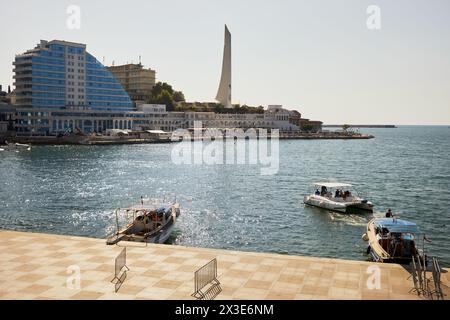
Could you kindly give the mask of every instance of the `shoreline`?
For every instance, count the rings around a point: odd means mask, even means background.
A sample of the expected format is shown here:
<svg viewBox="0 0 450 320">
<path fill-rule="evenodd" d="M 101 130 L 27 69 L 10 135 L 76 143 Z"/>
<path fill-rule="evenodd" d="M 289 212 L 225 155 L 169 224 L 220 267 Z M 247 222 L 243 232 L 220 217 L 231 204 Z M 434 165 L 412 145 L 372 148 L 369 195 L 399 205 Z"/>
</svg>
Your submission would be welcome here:
<svg viewBox="0 0 450 320">
<path fill-rule="evenodd" d="M 9 137 L 7 140 L 14 143 L 18 143 L 36 145 L 112 145 L 135 144 L 175 143 L 179 141 L 173 141 L 169 138 L 160 139 L 156 138 L 135 138 L 103 136 L 86 136 L 82 135 L 78 136 L 75 135 L 71 136 L 62 137 L 50 136 L 21 136 Z M 324 132 L 318 133 L 287 133 L 281 132 L 278 138 L 280 140 L 367 140 L 376 138 L 373 135 L 348 132 L 346 133 Z M 207 136 L 209 137 L 192 137 L 190 141 L 205 140 L 218 140 Z M 269 135 L 262 138 L 270 140 L 272 136 Z M 236 139 L 247 139 L 244 137 L 236 137 Z M 260 137 L 256 137 L 256 139 L 260 139 Z"/>
<path fill-rule="evenodd" d="M 398 126 L 396 125 L 386 125 L 380 124 L 382 125 L 348 125 L 350 129 L 351 128 L 398 128 Z M 321 126 L 324 128 L 341 128 L 345 126 L 346 125 L 332 124 L 325 124 Z"/>
</svg>

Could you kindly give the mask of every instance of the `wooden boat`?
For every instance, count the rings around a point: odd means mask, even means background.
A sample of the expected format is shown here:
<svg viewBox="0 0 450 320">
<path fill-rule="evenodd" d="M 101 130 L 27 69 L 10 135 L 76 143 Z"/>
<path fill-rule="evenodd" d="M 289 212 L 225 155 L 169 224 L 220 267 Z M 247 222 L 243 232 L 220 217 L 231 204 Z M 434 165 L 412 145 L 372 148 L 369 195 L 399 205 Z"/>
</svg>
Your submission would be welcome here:
<svg viewBox="0 0 450 320">
<path fill-rule="evenodd" d="M 367 226 L 367 232 L 363 235 L 363 239 L 369 242 L 368 252 L 376 262 L 387 262 L 405 264 L 409 264 L 413 256 L 417 256 L 418 252 L 415 240 L 418 233 L 418 229 L 415 223 L 404 220 L 393 218 L 380 218 L 378 219 L 372 219 Z"/>
<path fill-rule="evenodd" d="M 131 208 L 115 210 L 116 216 L 117 230 L 119 230 L 119 215 L 122 213 L 133 216 L 133 221 L 124 228 L 113 235 L 107 238 L 107 244 L 112 245 L 122 241 L 130 241 L 152 243 L 165 243 L 168 239 L 180 214 L 180 207 L 178 203 L 169 204 L 161 206 L 156 209 L 150 207 L 143 204 Z"/>
</svg>

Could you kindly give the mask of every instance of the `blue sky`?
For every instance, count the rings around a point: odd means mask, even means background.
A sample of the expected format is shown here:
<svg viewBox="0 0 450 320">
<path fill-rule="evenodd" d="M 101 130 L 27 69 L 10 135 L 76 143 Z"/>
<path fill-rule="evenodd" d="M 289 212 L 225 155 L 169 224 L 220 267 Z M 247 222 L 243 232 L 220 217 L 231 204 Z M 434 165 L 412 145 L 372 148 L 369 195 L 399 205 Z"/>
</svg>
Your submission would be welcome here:
<svg viewBox="0 0 450 320">
<path fill-rule="evenodd" d="M 114 60 L 116 64 L 138 61 L 141 54 L 143 65 L 157 70 L 157 80 L 168 82 L 183 92 L 189 101 L 213 101 L 219 84 L 222 53 L 224 23 L 228 25 L 232 34 L 233 84 L 233 103 L 256 105 L 279 104 L 300 111 L 305 117 L 331 123 L 436 124 L 450 124 L 450 0 L 415 1 L 344 0 L 294 1 L 213 0 L 87 1 L 83 0 L 63 1 L 25 1 L 21 0 L 11 1 L 0 0 L 0 34 L 1 38 L 0 63 L 0 83 L 4 85 L 12 84 L 12 63 L 14 56 L 36 45 L 40 39 L 57 39 L 85 43 L 89 52 L 108 65 Z M 67 7 L 72 4 L 81 7 L 81 30 L 67 29 Z M 366 25 L 368 17 L 366 10 L 369 5 L 377 5 L 381 11 L 381 30 L 369 30 Z"/>
</svg>

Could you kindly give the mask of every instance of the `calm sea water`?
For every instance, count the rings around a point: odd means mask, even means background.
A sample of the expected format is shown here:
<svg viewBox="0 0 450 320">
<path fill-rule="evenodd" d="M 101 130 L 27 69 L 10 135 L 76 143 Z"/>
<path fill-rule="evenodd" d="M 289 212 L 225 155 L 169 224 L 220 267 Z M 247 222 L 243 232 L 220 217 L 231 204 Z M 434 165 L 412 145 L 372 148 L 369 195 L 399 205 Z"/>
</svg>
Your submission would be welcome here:
<svg viewBox="0 0 450 320">
<path fill-rule="evenodd" d="M 103 238 L 114 231 L 113 209 L 138 203 L 141 194 L 153 198 L 172 198 L 176 195 L 183 209 L 170 243 L 190 246 L 235 249 L 240 250 L 365 260 L 366 243 L 361 240 L 366 224 L 373 215 L 380 216 L 390 207 L 398 217 L 414 221 L 433 243 L 427 245 L 426 250 L 439 257 L 443 265 L 450 266 L 450 127 L 401 127 L 397 129 L 367 129 L 361 131 L 374 134 L 376 138 L 371 140 L 329 141 L 306 141 L 300 140 L 280 141 L 280 169 L 276 176 L 260 176 L 260 167 L 247 165 L 175 165 L 171 161 L 172 144 L 109 146 L 36 146 L 29 152 L 0 152 L 0 228 Z M 312 182 L 319 180 L 333 180 L 354 183 L 376 206 L 376 214 L 344 215 L 303 206 L 302 200 Z"/>
</svg>

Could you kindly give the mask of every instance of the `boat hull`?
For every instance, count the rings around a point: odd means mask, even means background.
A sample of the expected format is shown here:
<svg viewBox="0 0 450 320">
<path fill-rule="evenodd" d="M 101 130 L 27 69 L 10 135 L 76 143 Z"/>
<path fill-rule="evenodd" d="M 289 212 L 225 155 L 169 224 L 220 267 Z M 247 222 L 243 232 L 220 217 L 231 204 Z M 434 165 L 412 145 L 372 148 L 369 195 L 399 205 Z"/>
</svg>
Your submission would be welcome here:
<svg viewBox="0 0 450 320">
<path fill-rule="evenodd" d="M 146 237 L 132 234 L 130 235 L 126 235 L 122 240 L 134 242 L 143 242 L 147 243 L 164 244 L 169 238 L 173 230 L 174 226 L 174 224 L 170 224 L 172 225 L 166 227 L 162 229 L 159 233 L 149 237 Z"/>
<path fill-rule="evenodd" d="M 13 151 L 17 152 L 22 151 L 30 151 L 31 149 L 31 145 L 26 144 L 14 143 L 7 143 L 7 144 L 1 147 L 1 151 Z"/>
<path fill-rule="evenodd" d="M 382 257 L 377 254 L 377 251 L 374 250 L 372 246 L 369 245 L 369 249 L 370 251 L 369 253 L 371 257 L 374 262 L 389 263 L 402 264 L 407 265 L 411 263 L 412 259 L 413 258 L 406 258 L 408 257 L 400 258 L 390 258 L 392 257 L 386 258 Z"/>
<path fill-rule="evenodd" d="M 324 197 L 318 196 L 305 196 L 303 202 L 308 205 L 324 209 L 338 212 L 343 213 L 357 213 L 362 211 L 369 212 L 373 212 L 373 204 L 369 202 L 358 201 L 352 202 L 340 202 L 332 201 Z"/>
<path fill-rule="evenodd" d="M 347 205 L 347 212 L 356 211 L 360 211 L 373 212 L 373 204 L 372 204 L 369 202 L 359 202 L 361 203 L 356 203 Z"/>
</svg>

